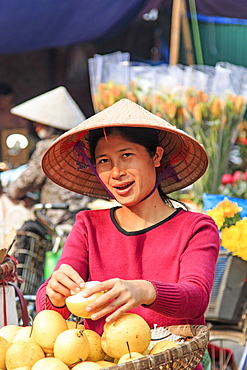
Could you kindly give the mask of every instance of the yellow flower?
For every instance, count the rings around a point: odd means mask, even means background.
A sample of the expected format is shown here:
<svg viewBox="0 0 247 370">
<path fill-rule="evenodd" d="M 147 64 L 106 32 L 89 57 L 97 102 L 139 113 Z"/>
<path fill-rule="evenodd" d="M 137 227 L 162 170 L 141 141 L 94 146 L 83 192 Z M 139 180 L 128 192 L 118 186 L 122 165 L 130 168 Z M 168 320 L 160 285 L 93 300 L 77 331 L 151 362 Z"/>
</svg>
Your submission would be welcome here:
<svg viewBox="0 0 247 370">
<path fill-rule="evenodd" d="M 207 214 L 213 218 L 218 227 L 219 230 L 223 225 L 225 218 L 229 218 L 232 217 L 241 211 L 242 211 L 242 208 L 238 206 L 238 204 L 229 200 L 226 196 L 223 201 L 218 203 L 216 207 L 212 209 L 207 211 Z"/>
<path fill-rule="evenodd" d="M 217 209 L 217 207 L 207 211 L 207 214 L 212 217 L 216 224 L 219 230 L 220 230 L 223 225 L 225 218 L 224 209 L 219 207 Z"/>
<path fill-rule="evenodd" d="M 221 233 L 221 243 L 224 248 L 225 248 L 234 255 L 238 256 L 244 260 L 247 260 L 247 219 L 246 217 L 236 222 L 236 224 L 228 228 L 224 228 Z"/>
</svg>

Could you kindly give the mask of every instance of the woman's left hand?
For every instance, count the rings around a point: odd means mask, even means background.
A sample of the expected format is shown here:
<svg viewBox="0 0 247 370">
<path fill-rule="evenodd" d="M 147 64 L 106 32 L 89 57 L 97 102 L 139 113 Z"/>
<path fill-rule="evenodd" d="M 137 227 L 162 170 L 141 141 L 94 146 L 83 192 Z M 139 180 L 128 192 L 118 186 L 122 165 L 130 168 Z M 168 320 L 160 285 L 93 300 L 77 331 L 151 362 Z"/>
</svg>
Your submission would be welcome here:
<svg viewBox="0 0 247 370">
<path fill-rule="evenodd" d="M 83 294 L 84 297 L 88 297 L 97 292 L 102 291 L 106 293 L 87 306 L 87 312 L 94 311 L 101 307 L 105 307 L 90 317 L 95 320 L 107 315 L 106 322 L 112 322 L 119 318 L 124 313 L 142 304 L 150 305 L 156 300 L 156 290 L 151 282 L 144 280 L 125 280 L 114 278 L 100 283 L 89 289 Z"/>
</svg>

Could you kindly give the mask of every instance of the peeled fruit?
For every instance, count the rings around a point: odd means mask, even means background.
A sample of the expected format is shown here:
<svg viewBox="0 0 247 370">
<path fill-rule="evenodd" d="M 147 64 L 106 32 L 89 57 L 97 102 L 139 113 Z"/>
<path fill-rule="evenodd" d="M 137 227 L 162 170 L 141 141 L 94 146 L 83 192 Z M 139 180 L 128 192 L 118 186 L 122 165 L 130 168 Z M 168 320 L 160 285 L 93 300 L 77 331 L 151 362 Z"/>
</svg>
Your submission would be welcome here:
<svg viewBox="0 0 247 370">
<path fill-rule="evenodd" d="M 90 349 L 89 356 L 88 354 L 87 360 L 90 361 L 97 362 L 95 361 L 103 360 L 105 356 L 105 353 L 102 348 L 101 343 L 101 336 L 96 332 L 92 330 L 87 329 L 83 331 L 85 332 L 84 333 L 87 337 L 89 341 Z"/>
<path fill-rule="evenodd" d="M 95 362 L 94 362 L 87 361 L 80 363 L 74 366 L 73 369 L 74 370 L 94 370 L 101 369 L 101 365 L 100 365 Z"/>
<path fill-rule="evenodd" d="M 54 346 L 54 357 L 59 359 L 67 365 L 70 365 L 77 362 L 81 360 L 82 361 L 86 360 L 89 354 L 90 350 L 89 340 L 82 330 L 78 329 L 69 329 L 61 333 L 60 333 L 56 339 Z"/>
<path fill-rule="evenodd" d="M 101 338 L 102 347 L 104 351 L 107 355 L 118 359 L 122 356 L 130 351 L 135 352 L 141 353 L 145 351 L 148 347 L 150 343 L 151 337 L 151 331 L 146 321 L 140 316 L 134 313 L 124 313 L 120 318 L 115 321 L 111 323 L 106 323 L 104 326 L 104 331 Z M 128 347 L 126 343 L 126 342 L 128 342 Z"/>
<path fill-rule="evenodd" d="M 104 294 L 104 292 L 99 292 L 94 294 L 87 298 L 86 298 L 82 296 L 85 291 L 89 288 L 90 288 L 99 283 L 99 281 L 88 281 L 90 282 L 85 282 L 85 285 L 83 289 L 79 292 L 75 294 L 74 293 L 65 300 L 67 306 L 71 313 L 79 317 L 84 318 L 91 318 L 92 314 L 99 311 L 100 310 L 97 310 L 89 312 L 86 311 L 86 307 L 92 302 Z"/>
<path fill-rule="evenodd" d="M 23 327 L 16 325 L 7 325 L 0 328 L 0 336 L 4 337 L 10 343 L 12 342 L 13 338 L 17 331 L 21 329 Z"/>
<path fill-rule="evenodd" d="M 98 360 L 100 361 L 95 362 L 101 366 L 101 368 L 103 368 L 117 365 L 115 363 L 103 360 Z"/>
<path fill-rule="evenodd" d="M 151 349 L 150 354 L 154 354 L 162 352 L 166 350 L 177 346 L 178 344 L 174 341 L 167 340 L 163 340 L 155 344 L 155 346 Z"/>
<path fill-rule="evenodd" d="M 45 353 L 53 353 L 54 344 L 56 339 L 59 334 L 68 329 L 66 321 L 62 316 L 62 315 L 55 311 L 51 310 L 43 310 L 38 313 L 35 317 L 33 323 L 32 338 L 41 346 Z"/>
<path fill-rule="evenodd" d="M 27 366 L 31 368 L 40 359 L 46 357 L 42 349 L 35 341 L 35 340 L 31 338 L 26 339 L 22 339 L 11 344 L 6 353 L 6 366 L 8 370 L 19 368 L 17 367 Z"/>
<path fill-rule="evenodd" d="M 10 343 L 8 342 L 6 338 L 0 336 L 0 369 L 5 370 L 6 370 L 5 361 L 5 359 L 6 353 L 10 345 Z"/>
<path fill-rule="evenodd" d="M 19 328 L 21 329 L 17 331 L 12 340 L 12 344 L 13 343 L 16 341 L 21 340 L 19 339 L 29 338 L 31 337 L 32 327 L 33 326 L 26 326 L 21 328 Z"/>
<path fill-rule="evenodd" d="M 79 329 L 84 330 L 85 328 L 86 327 L 82 324 L 74 322 L 76 321 L 71 320 L 67 320 L 66 322 L 68 326 L 68 329 Z"/>
<path fill-rule="evenodd" d="M 118 364 L 119 364 L 131 361 L 137 359 L 141 358 L 142 357 L 146 357 L 142 354 L 137 352 L 129 352 L 131 353 L 127 353 L 120 357 L 119 362 L 118 360 Z"/>
<path fill-rule="evenodd" d="M 69 370 L 69 367 L 65 364 L 59 359 L 52 357 L 48 358 L 45 358 L 40 360 L 36 362 L 32 368 L 32 370 Z"/>
</svg>

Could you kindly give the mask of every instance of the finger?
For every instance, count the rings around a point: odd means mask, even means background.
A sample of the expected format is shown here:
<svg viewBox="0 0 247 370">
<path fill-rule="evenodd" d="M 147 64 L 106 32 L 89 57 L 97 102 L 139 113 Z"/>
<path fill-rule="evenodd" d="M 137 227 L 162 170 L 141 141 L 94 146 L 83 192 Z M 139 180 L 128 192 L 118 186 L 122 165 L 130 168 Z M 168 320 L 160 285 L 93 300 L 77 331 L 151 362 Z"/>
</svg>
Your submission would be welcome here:
<svg viewBox="0 0 247 370">
<path fill-rule="evenodd" d="M 100 292 L 104 292 L 108 290 L 107 288 L 106 290 L 106 282 L 99 282 L 99 283 L 90 288 L 87 288 L 83 293 L 83 297 L 87 298 L 88 297 L 96 293 Z"/>
<path fill-rule="evenodd" d="M 120 309 L 115 310 L 112 314 L 106 317 L 106 322 L 109 323 L 116 321 L 119 318 L 125 313 L 129 311 L 132 307 L 127 303 L 126 304 L 120 307 L 118 308 Z"/>
<path fill-rule="evenodd" d="M 90 308 L 92 312 L 96 310 L 97 308 L 97 310 L 102 307 L 102 309 L 101 310 L 97 312 L 92 314 L 91 318 L 94 320 L 96 320 L 113 312 L 118 308 L 121 311 L 122 306 L 130 307 L 130 304 L 126 303 L 126 302 L 120 295 L 119 297 L 113 300 L 109 301 L 106 301 L 106 306 L 98 305 L 99 302 L 95 302 L 97 303 L 94 306 L 94 302 L 87 306 L 89 307 L 85 308 L 88 310 L 90 306 Z"/>
<path fill-rule="evenodd" d="M 53 291 L 60 294 L 65 298 L 72 294 L 69 288 L 58 280 L 56 279 L 51 278 L 51 279 L 48 284 L 47 287 Z"/>
<path fill-rule="evenodd" d="M 84 286 L 85 285 L 84 281 L 78 273 L 71 266 L 64 264 L 62 264 L 58 270 L 54 271 L 53 275 L 56 279 L 57 280 L 65 286 L 72 291 L 77 292 L 81 290 Z"/>
<path fill-rule="evenodd" d="M 55 300 L 62 301 L 60 300 L 65 300 L 66 296 L 65 297 L 62 293 L 58 292 L 47 286 L 46 291 L 46 293 L 50 299 Z"/>
</svg>

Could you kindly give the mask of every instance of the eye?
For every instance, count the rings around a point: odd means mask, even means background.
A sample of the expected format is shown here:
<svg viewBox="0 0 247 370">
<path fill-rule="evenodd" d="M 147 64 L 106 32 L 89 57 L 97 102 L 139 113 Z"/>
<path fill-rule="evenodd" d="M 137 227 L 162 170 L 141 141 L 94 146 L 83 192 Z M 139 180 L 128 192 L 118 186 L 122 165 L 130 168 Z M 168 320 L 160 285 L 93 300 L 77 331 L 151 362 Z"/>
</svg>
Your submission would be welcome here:
<svg viewBox="0 0 247 370">
<path fill-rule="evenodd" d="M 132 155 L 134 154 L 132 153 L 124 153 L 123 156 L 125 158 L 127 158 L 131 156 Z"/>
<path fill-rule="evenodd" d="M 97 165 L 104 164 L 108 162 L 109 160 L 107 158 L 104 158 L 100 159 L 97 161 Z"/>
</svg>

